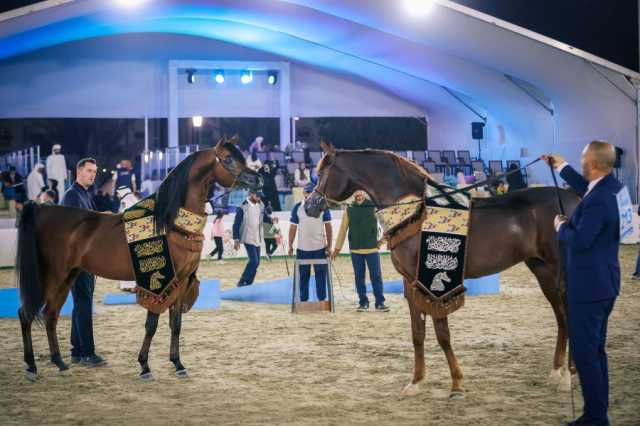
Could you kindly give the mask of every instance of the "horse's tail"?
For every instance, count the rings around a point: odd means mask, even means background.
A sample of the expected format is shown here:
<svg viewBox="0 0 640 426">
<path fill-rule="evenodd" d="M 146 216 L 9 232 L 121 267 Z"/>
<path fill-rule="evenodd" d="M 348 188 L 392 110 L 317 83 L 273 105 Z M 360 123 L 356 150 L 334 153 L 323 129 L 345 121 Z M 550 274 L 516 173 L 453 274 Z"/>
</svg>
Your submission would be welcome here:
<svg viewBox="0 0 640 426">
<path fill-rule="evenodd" d="M 16 269 L 17 281 L 20 289 L 21 307 L 22 314 L 25 319 L 29 321 L 41 319 L 44 302 L 44 293 L 40 278 L 40 270 L 36 226 L 36 216 L 38 209 L 38 205 L 31 201 L 26 203 L 23 208 L 18 229 L 17 248 L 15 265 Z"/>
</svg>

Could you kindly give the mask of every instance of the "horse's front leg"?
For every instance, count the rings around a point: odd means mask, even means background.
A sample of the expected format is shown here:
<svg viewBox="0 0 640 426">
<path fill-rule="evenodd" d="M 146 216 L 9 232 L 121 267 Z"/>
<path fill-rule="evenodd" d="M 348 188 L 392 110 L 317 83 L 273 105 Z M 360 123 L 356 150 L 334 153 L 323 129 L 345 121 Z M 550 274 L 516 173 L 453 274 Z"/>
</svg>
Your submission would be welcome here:
<svg viewBox="0 0 640 426">
<path fill-rule="evenodd" d="M 459 365 L 456 357 L 452 349 L 447 317 L 438 319 L 433 318 L 435 333 L 438 341 L 446 356 L 450 369 L 452 380 L 452 387 L 450 395 L 450 399 L 454 400 L 463 399 L 464 397 L 464 391 L 462 387 L 463 377 L 462 371 Z"/>
<path fill-rule="evenodd" d="M 413 379 L 409 384 L 405 386 L 402 392 L 403 395 L 411 396 L 416 395 L 419 391 L 419 383 L 424 379 L 425 375 L 424 341 L 425 339 L 425 318 L 423 313 L 419 309 L 413 298 L 408 298 L 409 309 L 411 321 L 412 337 L 414 348 L 414 358 L 415 362 Z"/>
<path fill-rule="evenodd" d="M 140 374 L 140 378 L 144 380 L 153 380 L 153 375 L 148 364 L 148 356 L 151 343 L 156 331 L 158 323 L 159 315 L 152 312 L 148 311 L 145 327 L 146 334 L 139 354 L 138 361 L 143 369 Z"/>
<path fill-rule="evenodd" d="M 176 375 L 180 378 L 185 378 L 189 376 L 187 370 L 180 361 L 179 348 L 179 340 L 181 328 L 182 304 L 181 302 L 177 302 L 170 310 L 171 343 L 170 352 L 170 360 L 174 365 L 176 369 Z"/>
</svg>

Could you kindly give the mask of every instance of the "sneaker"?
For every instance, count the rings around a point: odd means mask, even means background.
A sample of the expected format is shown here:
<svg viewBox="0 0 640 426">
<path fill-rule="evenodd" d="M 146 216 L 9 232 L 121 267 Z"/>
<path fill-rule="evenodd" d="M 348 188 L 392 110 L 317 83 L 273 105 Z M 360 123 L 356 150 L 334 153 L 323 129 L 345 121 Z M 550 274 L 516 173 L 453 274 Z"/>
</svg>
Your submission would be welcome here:
<svg viewBox="0 0 640 426">
<path fill-rule="evenodd" d="M 381 304 L 377 304 L 375 307 L 376 312 L 388 312 L 389 310 L 389 308 L 383 303 Z"/>
<path fill-rule="evenodd" d="M 99 356 L 95 354 L 87 356 L 81 358 L 80 364 L 87 367 L 96 367 L 105 365 L 107 363 L 106 360 Z"/>
<path fill-rule="evenodd" d="M 631 280 L 640 281 L 640 275 L 636 274 L 634 274 L 631 276 Z"/>
<path fill-rule="evenodd" d="M 358 306 L 357 311 L 360 312 L 364 312 L 368 310 L 369 308 L 369 304 L 367 303 L 362 303 Z"/>
<path fill-rule="evenodd" d="M 73 356 L 72 354 L 71 359 L 71 363 L 73 364 L 77 364 L 81 362 L 82 358 L 83 357 L 77 356 Z"/>
<path fill-rule="evenodd" d="M 224 260 L 220 259 L 218 259 L 217 262 L 219 264 L 224 264 L 225 262 Z"/>
</svg>

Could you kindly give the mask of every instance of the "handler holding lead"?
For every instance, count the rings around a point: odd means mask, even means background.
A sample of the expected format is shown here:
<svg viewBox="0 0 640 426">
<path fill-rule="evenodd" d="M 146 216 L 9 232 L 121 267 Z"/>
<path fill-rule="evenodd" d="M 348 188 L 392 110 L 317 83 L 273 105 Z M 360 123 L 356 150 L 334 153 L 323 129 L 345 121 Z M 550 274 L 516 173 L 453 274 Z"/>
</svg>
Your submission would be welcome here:
<svg viewBox="0 0 640 426">
<path fill-rule="evenodd" d="M 614 146 L 604 141 L 593 141 L 584 148 L 581 158 L 583 176 L 579 174 L 558 155 L 543 156 L 542 159 L 555 168 L 561 176 L 582 198 L 571 217 L 556 216 L 554 225 L 560 241 L 565 249 L 565 262 L 570 346 L 579 376 L 584 400 L 583 415 L 568 425 L 609 425 L 607 413 L 609 388 L 607 355 L 605 349 L 608 319 L 620 290 L 620 270 L 618 258 L 619 242 L 619 215 L 616 195 L 623 186 L 611 173 L 616 159 Z"/>
</svg>

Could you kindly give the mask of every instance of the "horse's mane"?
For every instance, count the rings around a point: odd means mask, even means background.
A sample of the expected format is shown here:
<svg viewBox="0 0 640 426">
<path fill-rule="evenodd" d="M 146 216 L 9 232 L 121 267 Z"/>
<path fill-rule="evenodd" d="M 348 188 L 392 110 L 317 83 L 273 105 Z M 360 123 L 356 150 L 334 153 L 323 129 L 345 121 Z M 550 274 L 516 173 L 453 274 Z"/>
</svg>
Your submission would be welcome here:
<svg viewBox="0 0 640 426">
<path fill-rule="evenodd" d="M 409 175 L 414 173 L 424 179 L 429 177 L 428 173 L 420 166 L 410 161 L 391 151 L 385 150 L 371 149 L 349 150 L 337 149 L 335 154 L 344 153 L 349 153 L 369 155 L 384 155 L 390 157 L 399 169 L 402 174 Z M 316 172 L 320 172 L 325 167 L 324 163 L 328 160 L 326 154 L 318 164 Z"/>
<path fill-rule="evenodd" d="M 174 222 L 180 208 L 184 206 L 186 198 L 189 173 L 196 158 L 203 151 L 199 151 L 190 155 L 177 165 L 162 182 L 155 195 L 155 202 L 154 219 L 156 232 L 168 231 Z"/>
<path fill-rule="evenodd" d="M 557 197 L 555 187 L 535 187 L 517 190 L 500 195 L 484 198 L 473 198 L 473 205 L 474 209 L 491 208 L 496 208 L 507 209 L 511 208 L 515 209 L 534 205 L 543 204 L 547 202 L 557 204 Z M 573 191 L 561 188 L 560 193 L 564 203 L 575 202 L 579 199 Z"/>
</svg>

